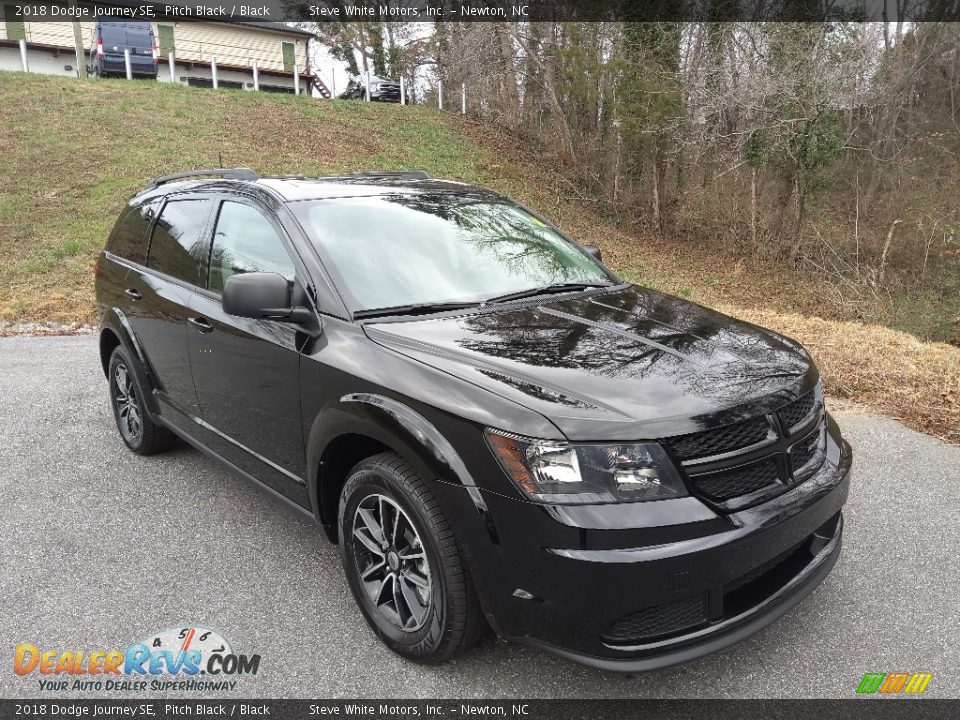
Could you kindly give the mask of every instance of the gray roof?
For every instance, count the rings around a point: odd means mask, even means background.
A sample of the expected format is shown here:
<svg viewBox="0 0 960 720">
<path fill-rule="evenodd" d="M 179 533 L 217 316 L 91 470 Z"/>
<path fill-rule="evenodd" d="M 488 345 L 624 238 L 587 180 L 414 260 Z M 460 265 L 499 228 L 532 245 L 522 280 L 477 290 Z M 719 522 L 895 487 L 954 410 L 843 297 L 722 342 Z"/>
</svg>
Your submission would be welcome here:
<svg viewBox="0 0 960 720">
<path fill-rule="evenodd" d="M 314 33 L 283 22 L 263 21 L 235 21 L 210 20 L 214 22 L 227 22 L 231 24 L 238 24 L 247 25 L 278 32 L 293 34 L 310 37 L 315 37 Z"/>
<path fill-rule="evenodd" d="M 252 190 L 258 189 L 286 202 L 340 198 L 409 195 L 453 194 L 482 201 L 492 201 L 503 197 L 494 191 L 455 181 L 435 179 L 417 179 L 393 176 L 348 176 L 308 177 L 298 176 L 251 177 L 201 178 L 189 175 L 177 176 L 167 176 L 149 184 L 135 196 L 140 202 L 172 193 L 242 187 Z M 254 172 L 244 168 L 238 171 Z"/>
<path fill-rule="evenodd" d="M 445 192 L 469 195 L 497 196 L 494 192 L 457 182 L 437 179 L 415 180 L 400 178 L 298 178 L 260 178 L 256 183 L 267 187 L 288 201 L 352 197 L 372 197 L 389 195 Z"/>
</svg>

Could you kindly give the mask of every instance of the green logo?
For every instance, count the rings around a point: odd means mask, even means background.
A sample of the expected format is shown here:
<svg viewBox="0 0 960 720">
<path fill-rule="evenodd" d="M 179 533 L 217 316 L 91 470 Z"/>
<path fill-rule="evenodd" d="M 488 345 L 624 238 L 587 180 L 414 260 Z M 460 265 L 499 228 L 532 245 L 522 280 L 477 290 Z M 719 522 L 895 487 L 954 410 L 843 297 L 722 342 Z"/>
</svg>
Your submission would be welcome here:
<svg viewBox="0 0 960 720">
<path fill-rule="evenodd" d="M 871 672 L 864 675 L 856 690 L 857 694 L 872 694 L 876 693 L 889 695 L 900 694 L 922 694 L 932 679 L 934 673 L 909 673 L 905 672 L 885 673 Z"/>
</svg>

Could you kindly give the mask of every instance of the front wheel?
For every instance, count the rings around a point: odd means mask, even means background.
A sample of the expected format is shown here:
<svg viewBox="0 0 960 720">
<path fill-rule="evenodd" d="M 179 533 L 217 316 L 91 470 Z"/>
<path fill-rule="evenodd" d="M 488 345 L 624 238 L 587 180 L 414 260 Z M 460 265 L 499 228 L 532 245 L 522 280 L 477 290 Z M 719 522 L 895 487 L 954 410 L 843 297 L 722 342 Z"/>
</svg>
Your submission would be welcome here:
<svg viewBox="0 0 960 720">
<path fill-rule="evenodd" d="M 364 460 L 353 468 L 340 496 L 339 523 L 341 557 L 352 592 L 369 625 L 389 648 L 403 657 L 423 663 L 439 664 L 471 646 L 482 634 L 486 623 L 448 521 L 428 486 L 403 459 L 393 453 L 384 453 Z"/>
</svg>

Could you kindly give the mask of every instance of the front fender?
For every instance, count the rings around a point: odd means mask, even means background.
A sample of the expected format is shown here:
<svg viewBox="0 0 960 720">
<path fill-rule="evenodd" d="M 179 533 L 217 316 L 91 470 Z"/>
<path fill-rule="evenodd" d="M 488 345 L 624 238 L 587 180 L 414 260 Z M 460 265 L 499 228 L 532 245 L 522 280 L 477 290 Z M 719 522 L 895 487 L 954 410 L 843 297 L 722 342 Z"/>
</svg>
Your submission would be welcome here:
<svg viewBox="0 0 960 720">
<path fill-rule="evenodd" d="M 469 471 L 458 453 L 438 429 L 419 413 L 403 403 L 385 396 L 367 393 L 352 393 L 341 397 L 337 402 L 320 413 L 311 426 L 307 442 L 308 486 L 312 510 L 321 523 L 328 524 L 335 515 L 335 509 L 323 507 L 323 488 L 325 480 L 322 461 L 325 452 L 332 442 L 341 437 L 353 434 L 370 438 L 379 442 L 401 455 L 426 480 L 438 480 L 465 487 L 484 511 L 483 500 Z"/>
</svg>

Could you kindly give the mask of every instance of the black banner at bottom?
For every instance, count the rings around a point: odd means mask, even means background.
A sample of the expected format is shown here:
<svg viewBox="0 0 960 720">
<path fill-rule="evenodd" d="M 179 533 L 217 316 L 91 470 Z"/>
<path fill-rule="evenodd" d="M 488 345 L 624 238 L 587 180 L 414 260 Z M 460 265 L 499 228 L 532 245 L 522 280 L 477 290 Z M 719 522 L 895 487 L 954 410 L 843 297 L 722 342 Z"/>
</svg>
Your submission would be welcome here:
<svg viewBox="0 0 960 720">
<path fill-rule="evenodd" d="M 517 720 L 562 720 L 566 719 L 619 720 L 634 718 L 674 720 L 765 720 L 793 718 L 823 720 L 891 720 L 919 718 L 960 718 L 960 700 L 859 698 L 846 700 L 458 700 L 274 700 L 251 699 L 223 700 L 118 700 L 74 699 L 53 700 L 45 698 L 33 700 L 0 700 L 0 718 L 224 718 L 281 718 L 285 720 L 355 718 L 373 720 L 389 720 L 407 718 L 434 718 L 446 720 L 464 718 L 511 718 Z"/>
</svg>

